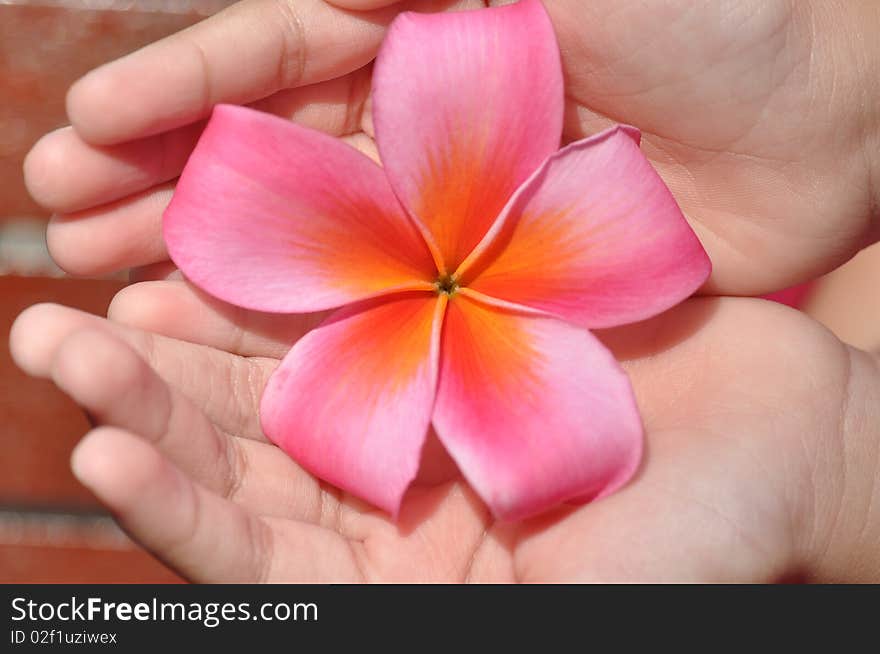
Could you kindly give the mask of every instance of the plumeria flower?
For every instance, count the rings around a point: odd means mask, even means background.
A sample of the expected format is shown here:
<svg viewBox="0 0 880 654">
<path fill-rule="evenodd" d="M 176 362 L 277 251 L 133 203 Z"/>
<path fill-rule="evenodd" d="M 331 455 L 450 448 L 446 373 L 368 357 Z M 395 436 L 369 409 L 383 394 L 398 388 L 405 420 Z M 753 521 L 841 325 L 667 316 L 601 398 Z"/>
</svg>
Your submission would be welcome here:
<svg viewBox="0 0 880 654">
<path fill-rule="evenodd" d="M 430 425 L 470 484 L 499 519 L 522 519 L 564 501 L 586 501 L 615 491 L 633 475 L 641 459 L 643 428 L 628 378 L 608 350 L 588 331 L 646 319 L 684 300 L 707 279 L 711 263 L 665 185 L 639 150 L 639 131 L 622 125 L 560 149 L 564 98 L 560 57 L 550 21 L 538 0 L 526 0 L 500 8 L 430 15 L 402 13 L 390 27 L 374 66 L 372 107 L 376 142 L 382 166 L 337 139 L 255 111 L 233 106 L 216 107 L 164 217 L 164 234 L 172 258 L 191 282 L 224 301 L 253 310 L 282 313 L 334 310 L 325 321 L 295 344 L 268 383 L 260 406 L 264 433 L 311 473 L 397 516 L 406 489 L 416 475 Z"/>
</svg>

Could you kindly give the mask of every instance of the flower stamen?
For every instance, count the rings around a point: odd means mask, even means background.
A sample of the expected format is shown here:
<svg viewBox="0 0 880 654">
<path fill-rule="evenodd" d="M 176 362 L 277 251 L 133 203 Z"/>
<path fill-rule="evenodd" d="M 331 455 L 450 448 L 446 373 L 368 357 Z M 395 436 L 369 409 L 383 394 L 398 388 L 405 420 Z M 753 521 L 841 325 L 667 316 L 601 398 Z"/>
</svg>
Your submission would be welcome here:
<svg viewBox="0 0 880 654">
<path fill-rule="evenodd" d="M 434 286 L 437 290 L 438 294 L 444 294 L 451 296 L 455 294 L 459 288 L 458 278 L 454 275 L 445 274 L 440 276 L 434 283 Z"/>
</svg>

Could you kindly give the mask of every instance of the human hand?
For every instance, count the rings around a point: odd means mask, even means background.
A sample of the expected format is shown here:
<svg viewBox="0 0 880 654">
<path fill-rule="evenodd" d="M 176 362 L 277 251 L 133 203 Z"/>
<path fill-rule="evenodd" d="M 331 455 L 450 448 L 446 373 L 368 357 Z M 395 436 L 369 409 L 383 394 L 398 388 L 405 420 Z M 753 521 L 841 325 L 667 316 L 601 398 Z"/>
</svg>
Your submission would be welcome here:
<svg viewBox="0 0 880 654">
<path fill-rule="evenodd" d="M 72 86 L 66 104 L 72 125 L 44 136 L 29 154 L 24 165 L 27 186 L 36 200 L 55 213 L 46 233 L 51 255 L 61 267 L 72 274 L 97 275 L 134 267 L 153 266 L 139 276 L 150 277 L 166 274 L 171 267 L 161 235 L 161 215 L 170 199 L 176 178 L 192 150 L 214 103 L 224 102 L 249 104 L 339 137 L 369 152 L 373 145 L 365 133 L 363 109 L 369 93 L 371 61 L 391 20 L 403 8 L 430 10 L 483 6 L 479 0 L 417 0 L 377 11 L 353 12 L 338 9 L 320 0 L 245 0 L 206 20 L 92 72 Z"/>
<path fill-rule="evenodd" d="M 291 317 L 286 324 L 237 311 L 200 296 L 180 281 L 152 282 L 136 292 L 122 291 L 112 311 L 136 323 L 138 314 L 148 315 L 156 332 L 174 333 L 184 321 L 204 335 L 205 346 L 186 343 L 49 304 L 30 308 L 14 325 L 11 344 L 15 360 L 30 374 L 50 378 L 89 412 L 97 426 L 78 446 L 73 458 L 74 471 L 136 539 L 186 577 L 196 581 L 484 581 L 724 581 L 757 582 L 785 580 L 860 581 L 880 579 L 880 488 L 876 483 L 880 458 L 880 367 L 876 358 L 848 348 L 802 314 L 763 300 L 696 298 L 650 321 L 600 334 L 623 362 L 633 382 L 648 435 L 646 461 L 634 480 L 617 494 L 586 506 L 564 508 L 525 523 L 497 523 L 432 442 L 424 458 L 430 464 L 406 497 L 397 525 L 381 512 L 315 480 L 261 436 L 257 414 L 260 392 L 290 340 L 310 327 L 309 318 Z"/>
<path fill-rule="evenodd" d="M 632 123 L 642 129 L 644 150 L 673 191 L 713 260 L 714 270 L 706 291 L 724 294 L 758 294 L 809 279 L 842 263 L 877 235 L 878 79 L 870 26 L 880 20 L 872 3 L 826 3 L 753 0 L 738 3 L 642 2 L 546 0 L 562 49 L 568 100 L 565 137 L 571 141 L 598 130 L 610 120 Z M 60 266 L 74 273 L 90 274 L 165 262 L 144 277 L 167 273 L 169 264 L 160 233 L 161 213 L 170 198 L 174 182 L 199 133 L 200 123 L 215 102 L 248 103 L 346 138 L 367 151 L 371 150 L 368 104 L 370 61 L 390 20 L 401 9 L 466 8 L 479 2 L 390 3 L 386 0 L 336 0 L 336 4 L 371 11 L 349 13 L 316 0 L 295 2 L 256 0 L 241 3 L 202 23 L 92 73 L 72 87 L 67 104 L 74 127 L 46 136 L 33 150 L 26 165 L 29 187 L 38 200 L 60 214 L 49 225 L 49 247 Z"/>
</svg>

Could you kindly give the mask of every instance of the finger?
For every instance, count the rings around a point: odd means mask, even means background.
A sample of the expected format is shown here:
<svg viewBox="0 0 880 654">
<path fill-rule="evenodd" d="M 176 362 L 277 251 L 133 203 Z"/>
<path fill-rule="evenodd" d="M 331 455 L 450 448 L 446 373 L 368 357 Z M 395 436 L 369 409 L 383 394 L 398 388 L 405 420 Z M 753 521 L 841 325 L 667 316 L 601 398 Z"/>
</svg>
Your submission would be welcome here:
<svg viewBox="0 0 880 654">
<path fill-rule="evenodd" d="M 171 390 L 132 348 L 108 333 L 87 328 L 68 334 L 48 356 L 51 360 L 49 374 L 57 386 L 83 407 L 97 424 L 119 427 L 136 433 L 155 444 L 182 469 L 211 490 L 221 492 L 234 481 L 231 438 L 220 434 L 205 416 L 187 400 Z"/>
<path fill-rule="evenodd" d="M 153 444 L 172 462 L 195 481 L 214 493 L 237 502 L 257 514 L 317 521 L 334 498 L 323 493 L 318 482 L 276 447 L 264 443 L 232 437 L 219 431 L 190 401 L 168 386 L 131 347 L 107 333 L 87 329 L 75 332 L 62 341 L 52 358 L 50 375 L 56 385 L 87 411 L 96 425 L 117 427 L 138 435 Z"/>
<path fill-rule="evenodd" d="M 372 65 L 367 65 L 343 76 L 297 88 L 283 90 L 250 104 L 252 108 L 279 116 L 308 127 L 336 136 L 343 136 L 361 130 L 361 118 L 370 90 Z"/>
<path fill-rule="evenodd" d="M 108 203 L 149 188 L 178 176 L 201 133 L 204 121 L 191 125 L 117 145 L 99 146 L 89 144 L 71 127 L 61 128 L 42 137 L 27 155 L 24 165 L 25 179 L 31 194 L 41 204 L 52 211 L 68 213 Z M 254 104 L 254 108 L 276 114 L 312 128 L 336 135 L 345 135 L 358 131 L 361 112 L 369 90 L 370 68 L 366 67 L 342 77 L 300 88 L 283 91 Z"/>
<path fill-rule="evenodd" d="M 400 0 L 329 0 L 331 4 L 341 8 L 361 11 L 374 9 L 400 3 Z"/>
<path fill-rule="evenodd" d="M 71 127 L 60 128 L 42 137 L 27 155 L 24 164 L 25 182 L 30 193 L 36 201 L 49 210 L 57 212 L 74 212 L 99 204 L 108 203 L 167 181 L 178 175 L 201 134 L 205 123 L 201 122 L 151 137 L 108 146 L 95 146 L 87 144 Z"/>
<path fill-rule="evenodd" d="M 243 356 L 282 358 L 294 342 L 319 324 L 327 313 L 280 315 L 249 311 L 220 301 L 200 291 L 185 281 L 155 281 L 136 284 L 124 288 L 113 298 L 108 311 L 109 319 L 133 328 L 203 345 Z"/>
<path fill-rule="evenodd" d="M 245 0 L 191 27 L 90 72 L 71 87 L 67 100 L 68 115 L 79 134 L 87 141 L 98 144 L 118 143 L 162 132 L 205 118 L 213 105 L 220 102 L 246 104 L 281 90 L 339 77 L 366 65 L 374 56 L 386 27 L 397 12 L 396 7 L 356 13 L 339 9 L 319 0 Z"/>
<path fill-rule="evenodd" d="M 10 350 L 16 364 L 31 376 L 48 377 L 51 371 L 52 355 L 69 335 L 83 329 L 94 329 L 115 336 L 133 348 L 169 384 L 191 400 L 220 429 L 230 434 L 265 441 L 259 421 L 259 401 L 266 383 L 277 365 L 276 360 L 256 357 L 245 358 L 210 348 L 131 329 L 87 313 L 59 305 L 39 304 L 28 308 L 15 320 L 10 333 Z"/>
<path fill-rule="evenodd" d="M 291 520 L 273 524 L 257 517 L 240 506 L 216 496 L 190 480 L 147 442 L 123 430 L 105 427 L 90 432 L 72 453 L 72 467 L 77 478 L 108 506 L 124 529 L 135 539 L 184 576 L 196 582 L 327 581 L 355 581 L 360 579 L 348 545 L 340 536 L 323 528 Z"/>
<path fill-rule="evenodd" d="M 52 258 L 66 272 L 76 275 L 105 275 L 125 268 L 146 266 L 169 259 L 161 233 L 161 215 L 172 197 L 174 185 L 170 183 L 161 185 L 118 202 L 77 213 L 52 216 L 47 229 L 47 244 Z"/>
</svg>

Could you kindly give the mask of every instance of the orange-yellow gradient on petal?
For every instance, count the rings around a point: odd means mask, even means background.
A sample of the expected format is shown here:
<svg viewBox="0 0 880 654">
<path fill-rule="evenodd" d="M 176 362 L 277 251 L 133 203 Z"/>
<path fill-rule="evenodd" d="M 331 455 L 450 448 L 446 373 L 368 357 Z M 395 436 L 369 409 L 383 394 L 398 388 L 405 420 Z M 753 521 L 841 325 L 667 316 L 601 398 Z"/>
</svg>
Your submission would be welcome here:
<svg viewBox="0 0 880 654">
<path fill-rule="evenodd" d="M 478 300 L 466 290 L 458 292 L 449 302 L 442 336 L 440 377 L 433 421 L 439 437 L 469 482 L 498 517 L 512 520 L 527 517 L 560 502 L 601 496 L 622 486 L 636 470 L 642 450 L 642 427 L 628 379 L 609 351 L 588 331 L 555 319 L 513 312 Z"/>
<path fill-rule="evenodd" d="M 711 271 L 710 261 L 665 184 L 639 149 L 637 129 L 620 126 L 570 145 L 553 155 L 517 194 L 487 238 L 463 266 L 462 283 L 483 294 L 546 312 L 587 328 L 611 327 L 648 318 L 684 300 L 702 285 Z"/>
<path fill-rule="evenodd" d="M 376 62 L 373 78 L 373 115 L 378 149 L 390 182 L 400 200 L 432 236 L 450 274 L 482 238 L 518 186 L 560 145 L 563 109 L 563 88 L 559 54 L 552 25 L 540 1 L 527 0 L 515 4 L 486 10 L 432 14 L 403 13 L 393 22 Z"/>
<path fill-rule="evenodd" d="M 423 164 L 417 176 L 420 193 L 413 198 L 413 210 L 427 228 L 443 256 L 446 272 L 453 272 L 455 268 L 473 249 L 491 226 L 516 188 L 514 181 L 518 178 L 514 163 L 516 155 L 504 156 L 486 144 L 487 134 L 476 135 L 463 127 L 450 133 L 449 141 L 436 149 L 425 153 Z"/>
<path fill-rule="evenodd" d="M 436 277 L 436 266 L 421 234 L 397 201 L 380 166 L 340 141 L 273 116 L 238 107 L 218 106 L 180 180 L 164 219 L 164 233 L 171 257 L 190 279 L 215 296 L 240 306 L 263 311 L 296 312 L 323 310 L 391 291 L 416 288 L 428 289 Z"/>
<path fill-rule="evenodd" d="M 271 379 L 261 401 L 261 420 L 266 435 L 310 472 L 396 515 L 403 494 L 417 472 L 421 448 L 428 430 L 436 386 L 440 329 L 447 296 L 417 291 L 371 300 L 336 311 L 323 324 L 296 343 Z"/>
</svg>

